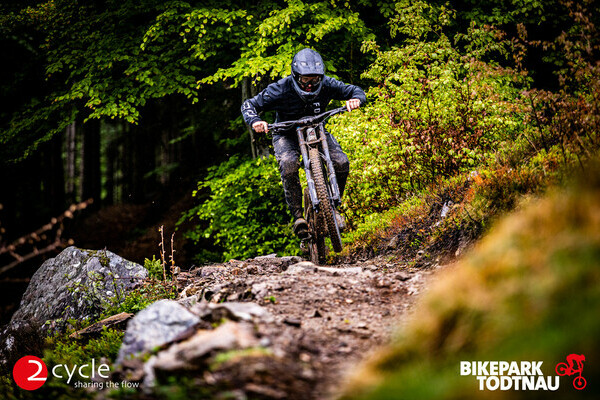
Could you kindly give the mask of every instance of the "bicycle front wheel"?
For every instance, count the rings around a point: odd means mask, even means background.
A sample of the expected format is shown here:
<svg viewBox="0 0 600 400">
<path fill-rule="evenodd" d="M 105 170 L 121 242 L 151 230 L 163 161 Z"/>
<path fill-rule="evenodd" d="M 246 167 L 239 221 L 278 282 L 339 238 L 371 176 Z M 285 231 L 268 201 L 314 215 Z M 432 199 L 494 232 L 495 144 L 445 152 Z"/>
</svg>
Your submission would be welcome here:
<svg viewBox="0 0 600 400">
<path fill-rule="evenodd" d="M 335 252 L 340 252 L 342 248 L 341 234 L 337 225 L 333 204 L 330 200 L 322 164 L 320 153 L 317 148 L 311 148 L 309 152 L 309 157 L 311 165 L 311 170 L 315 184 L 315 186 L 320 205 L 320 211 L 321 213 Z"/>
<path fill-rule="evenodd" d="M 309 228 L 310 237 L 308 240 L 308 248 L 311 262 L 318 265 L 320 264 L 324 264 L 326 260 L 326 255 L 327 251 L 325 243 L 325 229 L 322 221 L 318 218 L 314 211 L 310 197 L 308 188 L 305 188 L 304 193 L 304 209 L 306 218 Z"/>
<path fill-rule="evenodd" d="M 575 378 L 573 382 L 574 387 L 578 390 L 581 390 L 585 388 L 587 384 L 585 377 L 580 376 L 576 378 Z"/>
</svg>

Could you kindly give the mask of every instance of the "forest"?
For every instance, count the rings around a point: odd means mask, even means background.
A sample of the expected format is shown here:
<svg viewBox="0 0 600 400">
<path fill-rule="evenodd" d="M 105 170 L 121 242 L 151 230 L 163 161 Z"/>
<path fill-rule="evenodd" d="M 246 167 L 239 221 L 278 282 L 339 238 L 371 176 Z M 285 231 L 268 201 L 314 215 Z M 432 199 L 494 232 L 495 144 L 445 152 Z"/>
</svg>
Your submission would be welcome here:
<svg viewBox="0 0 600 400">
<path fill-rule="evenodd" d="M 134 242 L 175 202 L 199 187 L 197 198 L 179 209 L 191 222 L 179 230 L 180 240 L 189 242 L 183 260 L 201 262 L 228 257 L 248 256 L 253 251 L 291 251 L 297 244 L 289 235 L 284 240 L 288 219 L 276 189 L 277 177 L 269 172 L 269 137 L 257 135 L 244 126 L 238 106 L 273 81 L 289 74 L 291 56 L 304 47 L 312 47 L 324 55 L 328 75 L 368 88 L 370 105 L 358 117 L 341 123 L 339 135 L 351 155 L 359 137 L 346 135 L 347 129 L 365 133 L 365 153 L 352 159 L 356 171 L 345 206 L 355 228 L 370 214 L 392 208 L 435 183 L 482 164 L 506 139 L 527 138 L 537 151 L 536 139 L 546 151 L 565 134 L 546 139 L 546 127 L 564 122 L 548 114 L 570 106 L 555 99 L 595 89 L 591 70 L 596 55 L 594 2 L 573 3 L 557 1 L 355 2 L 215 2 L 107 1 L 87 2 L 65 1 L 8 3 L 2 7 L 1 24 L 6 72 L 2 75 L 1 152 L 3 185 L 0 214 L 3 263 L 13 264 L 32 252 L 70 239 L 99 247 L 125 241 Z M 47 242 L 27 243 L 17 251 L 11 244 L 79 204 L 81 218 L 94 213 L 105 217 L 106 242 L 91 240 L 68 219 L 44 234 Z M 228 201 L 253 175 L 270 174 L 269 179 L 257 179 L 273 197 L 258 203 L 253 190 L 228 205 L 213 190 L 219 185 Z M 398 144 L 383 155 L 381 165 L 374 165 L 373 152 L 389 140 Z M 241 186 L 224 188 L 222 178 L 233 173 Z M 251 232 L 261 243 L 239 241 L 239 231 Z M 264 167 L 239 167 L 256 158 L 263 158 Z M 138 223 L 119 227 L 129 214 Z M 236 219 L 232 207 L 250 217 Z M 151 255 L 132 253 L 136 261 Z M 210 189 L 214 201 L 204 203 Z M 260 213 L 273 207 L 279 212 Z M 142 209 L 155 215 L 149 219 Z"/>
<path fill-rule="evenodd" d="M 318 50 L 325 62 L 327 75 L 364 88 L 368 103 L 356 111 L 331 118 L 327 126 L 349 156 L 351 173 L 341 209 L 350 226 L 344 237 L 345 252 L 329 256 L 332 263 L 377 255 L 393 235 L 402 239 L 402 258 L 412 260 L 418 254 L 453 258 L 462 244 L 480 239 L 508 212 L 521 209 L 532 198 L 556 191 L 598 171 L 600 108 L 600 3 L 594 0 L 423 0 L 287 1 L 25 0 L 0 4 L 0 40 L 4 71 L 0 80 L 0 286 L 12 298 L 2 305 L 1 323 L 7 323 L 37 266 L 69 245 L 113 251 L 147 266 L 161 256 L 159 242 L 173 243 L 176 263 L 182 269 L 276 253 L 280 256 L 299 256 L 299 241 L 293 234 L 270 137 L 253 132 L 243 121 L 239 106 L 271 83 L 289 75 L 292 55 L 306 47 Z M 448 217 L 435 224 L 427 222 L 432 208 L 449 210 Z M 413 351 L 402 347 L 386 357 L 402 359 Z M 384 375 L 389 366 L 383 361 L 373 367 Z M 275 114 L 268 113 L 262 117 L 271 123 Z"/>
</svg>

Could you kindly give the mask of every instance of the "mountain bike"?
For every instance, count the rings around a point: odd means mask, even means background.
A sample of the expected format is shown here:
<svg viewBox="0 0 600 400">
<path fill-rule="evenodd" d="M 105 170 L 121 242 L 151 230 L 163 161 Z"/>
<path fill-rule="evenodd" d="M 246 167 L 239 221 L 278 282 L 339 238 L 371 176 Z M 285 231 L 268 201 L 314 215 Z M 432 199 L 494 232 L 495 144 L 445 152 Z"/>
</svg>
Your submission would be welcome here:
<svg viewBox="0 0 600 400">
<path fill-rule="evenodd" d="M 277 132 L 295 128 L 297 133 L 306 177 L 306 186 L 304 190 L 304 214 L 309 227 L 308 236 L 302 240 L 301 246 L 308 249 L 311 261 L 316 264 L 325 264 L 328 249 L 325 242 L 326 237 L 330 238 L 332 247 L 335 252 L 343 251 L 340 230 L 336 216 L 336 211 L 341 203 L 340 191 L 329 151 L 324 125 L 325 119 L 348 110 L 344 107 L 340 107 L 315 116 L 305 117 L 298 120 L 281 122 L 268 125 L 268 129 Z"/>
</svg>

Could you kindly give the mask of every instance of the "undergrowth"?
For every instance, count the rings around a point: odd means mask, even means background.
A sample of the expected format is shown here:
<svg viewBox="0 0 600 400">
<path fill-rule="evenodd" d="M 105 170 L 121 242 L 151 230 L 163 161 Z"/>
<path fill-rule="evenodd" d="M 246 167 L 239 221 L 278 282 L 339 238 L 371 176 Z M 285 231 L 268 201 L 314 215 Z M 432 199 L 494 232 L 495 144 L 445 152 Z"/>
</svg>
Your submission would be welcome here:
<svg viewBox="0 0 600 400">
<path fill-rule="evenodd" d="M 443 34 L 448 15 L 425 4 L 419 11 L 428 10 L 426 21 L 418 14 L 411 17 L 421 22 L 421 28 L 401 46 L 383 53 L 374 43 L 367 46 L 378 55 L 377 60 L 365 74 L 377 83 L 369 92 L 374 101 L 359 112 L 341 116 L 331 123 L 331 129 L 349 155 L 352 173 L 348 184 L 344 206 L 352 231 L 344 237 L 350 253 L 371 255 L 387 251 L 395 251 L 409 257 L 416 248 L 451 254 L 465 242 L 472 241 L 486 232 L 497 218 L 521 204 L 525 198 L 542 194 L 550 187 L 567 183 L 600 149 L 599 129 L 600 123 L 600 67 L 595 60 L 600 50 L 600 39 L 591 16 L 597 11 L 578 4 L 569 3 L 565 5 L 570 11 L 571 27 L 552 42 L 541 43 L 530 40 L 524 27 L 518 26 L 518 34 L 508 39 L 504 33 L 473 24 L 467 35 L 459 34 L 452 41 Z M 522 65 L 528 51 L 535 47 L 548 50 L 555 59 L 559 90 L 553 91 L 531 88 L 531 78 Z M 490 60 L 489 54 L 504 57 L 503 67 Z M 443 206 L 448 208 L 442 217 Z"/>
<path fill-rule="evenodd" d="M 516 360 L 543 361 L 542 371 L 547 376 L 552 376 L 556 365 L 572 353 L 588 355 L 598 354 L 600 327 L 594 311 L 600 306 L 599 275 L 597 261 L 600 257 L 600 180 L 600 163 L 594 167 L 589 167 L 577 184 L 549 189 L 543 197 L 519 205 L 519 211 L 499 221 L 471 253 L 450 270 L 441 273 L 417 306 L 414 315 L 392 344 L 377 354 L 357 372 L 343 399 L 441 398 L 490 398 L 491 393 L 503 398 L 546 398 L 550 393 L 512 390 L 507 392 L 480 390 L 475 376 L 460 376 L 459 361 Z M 550 394 L 552 398 L 597 398 L 599 389 L 590 383 L 598 379 L 600 369 L 590 358 L 583 371 L 588 383 L 586 390 L 578 391 L 572 387 L 572 378 L 561 378 L 559 390 Z"/>
</svg>

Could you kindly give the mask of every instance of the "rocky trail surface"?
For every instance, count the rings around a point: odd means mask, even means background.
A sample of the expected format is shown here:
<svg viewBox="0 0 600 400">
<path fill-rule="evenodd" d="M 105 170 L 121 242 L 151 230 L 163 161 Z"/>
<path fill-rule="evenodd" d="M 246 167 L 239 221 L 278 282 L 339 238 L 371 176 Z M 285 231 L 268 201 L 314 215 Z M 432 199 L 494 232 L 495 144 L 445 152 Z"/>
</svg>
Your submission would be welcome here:
<svg viewBox="0 0 600 400">
<path fill-rule="evenodd" d="M 177 298 L 156 301 L 135 314 L 121 313 L 95 323 L 69 336 L 81 345 L 109 326 L 125 332 L 110 376 L 87 382 L 96 398 L 112 398 L 109 391 L 97 388 L 102 384 L 107 388 L 110 382 L 128 382 L 138 389 L 125 395 L 129 399 L 214 398 L 241 399 L 328 399 L 336 397 L 348 373 L 373 350 L 389 341 L 393 332 L 411 314 L 411 307 L 431 277 L 440 267 L 437 263 L 415 262 L 407 264 L 397 262 L 392 254 L 345 264 L 318 266 L 297 257 L 279 257 L 272 255 L 205 266 L 176 274 L 176 280 L 165 285 L 175 285 Z M 147 269 L 106 250 L 96 251 L 69 247 L 56 257 L 45 261 L 32 278 L 19 308 L 8 325 L 0 331 L 0 365 L 9 366 L 24 354 L 42 354 L 32 346 L 43 341 L 44 333 L 65 331 L 68 320 L 93 320 L 115 297 L 122 298 L 131 291 L 166 283 L 149 278 Z M 100 362 L 111 362 L 104 357 Z"/>
<path fill-rule="evenodd" d="M 411 268 L 380 257 L 350 264 L 317 266 L 298 257 L 278 257 L 272 255 L 242 261 L 232 260 L 223 264 L 207 266 L 180 273 L 178 279 L 181 292 L 177 301 L 160 301 L 141 312 L 129 323 L 117 363 L 121 365 L 116 378 L 140 381 L 148 394 L 174 376 L 187 376 L 188 384 L 212 397 L 278 399 L 323 399 L 334 398 L 346 374 L 373 349 L 389 340 L 393 332 L 409 313 L 417 295 L 421 292 L 428 278 L 439 267 Z M 129 355 L 152 351 L 154 355 L 143 362 Z"/>
</svg>

